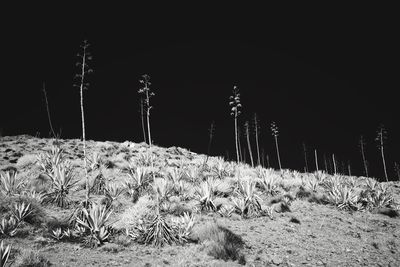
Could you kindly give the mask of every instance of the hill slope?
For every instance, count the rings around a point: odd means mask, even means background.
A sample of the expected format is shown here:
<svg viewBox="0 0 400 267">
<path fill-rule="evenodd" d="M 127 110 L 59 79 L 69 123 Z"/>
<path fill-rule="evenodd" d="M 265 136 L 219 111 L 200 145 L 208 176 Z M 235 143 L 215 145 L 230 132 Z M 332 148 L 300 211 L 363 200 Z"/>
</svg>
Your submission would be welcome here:
<svg viewBox="0 0 400 267">
<path fill-rule="evenodd" d="M 23 223 L 13 238 L 0 233 L 1 240 L 12 247 L 10 259 L 18 266 L 23 260 L 38 261 L 40 255 L 56 266 L 229 266 L 244 264 L 254 266 L 400 266 L 400 221 L 398 217 L 389 217 L 398 215 L 399 193 L 399 183 L 382 184 L 387 196 L 394 197 L 384 205 L 371 206 L 360 197 L 366 194 L 370 179 L 359 177 L 332 176 L 324 173 L 304 174 L 288 170 L 280 172 L 269 169 L 253 168 L 246 165 L 225 162 L 221 159 L 212 157 L 204 165 L 205 155 L 198 155 L 182 148 L 171 148 L 149 147 L 145 144 L 89 141 L 87 146 L 93 166 L 97 164 L 103 167 L 89 169 L 89 176 L 93 189 L 98 177 L 103 177 L 106 185 L 113 184 L 126 190 L 110 203 L 105 200 L 107 194 L 101 191 L 91 193 L 93 201 L 110 205 L 113 211 L 111 218 L 113 229 L 107 242 L 96 248 L 83 247 L 80 238 L 72 241 L 65 238 L 58 241 L 51 237 L 51 232 L 59 227 L 67 229 L 63 219 L 72 214 L 84 199 L 84 173 L 82 167 L 82 147 L 79 140 L 59 140 L 58 145 L 64 150 L 63 155 L 73 169 L 74 176 L 78 181 L 77 185 L 68 192 L 70 203 L 68 207 L 62 208 L 50 203 L 37 204 L 36 219 Z M 30 202 L 33 197 L 24 193 L 31 190 L 51 192 L 52 188 L 43 177 L 43 171 L 37 163 L 37 154 L 49 152 L 55 140 L 34 138 L 30 136 L 14 136 L 0 138 L 0 168 L 4 173 L 16 170 L 25 183 L 24 188 L 7 196 L 4 190 L 0 191 L 0 219 L 10 216 L 10 204 L 24 199 Z M 152 186 L 162 180 L 167 181 L 171 186 L 167 199 L 159 202 L 160 212 L 170 224 L 186 212 L 195 218 L 195 225 L 191 231 L 188 244 L 180 245 L 167 245 L 160 248 L 142 244 L 125 235 L 125 230 L 131 230 L 150 213 L 154 213 L 155 200 Z M 358 198 L 343 205 L 335 204 L 329 193 L 334 182 L 352 189 Z M 125 182 L 131 179 L 137 168 L 148 168 L 149 185 L 129 195 Z M 211 185 L 213 193 L 210 197 L 215 208 L 211 208 L 202 202 L 202 185 Z M 241 210 L 239 200 L 247 193 L 259 206 Z"/>
</svg>

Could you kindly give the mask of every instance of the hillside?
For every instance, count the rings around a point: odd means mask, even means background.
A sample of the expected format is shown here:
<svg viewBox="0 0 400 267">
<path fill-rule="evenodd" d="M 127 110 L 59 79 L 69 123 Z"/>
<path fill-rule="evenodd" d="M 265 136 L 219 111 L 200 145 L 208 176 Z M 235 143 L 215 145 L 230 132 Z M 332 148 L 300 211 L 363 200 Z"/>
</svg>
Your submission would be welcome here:
<svg viewBox="0 0 400 267">
<path fill-rule="evenodd" d="M 96 230 L 90 229 L 90 221 L 84 214 L 86 186 L 82 147 L 80 140 L 64 140 L 44 139 L 22 135 L 0 137 L 0 169 L 2 173 L 0 181 L 0 237 L 4 244 L 0 252 L 5 252 L 5 246 L 11 246 L 8 262 L 15 266 L 36 262 L 58 266 L 238 266 L 245 264 L 249 266 L 400 266 L 400 186 L 399 182 L 379 183 L 370 178 L 314 173 L 301 173 L 290 170 L 279 171 L 229 162 L 217 157 L 206 157 L 178 147 L 163 148 L 142 143 L 87 141 L 88 169 L 91 203 L 104 213 L 105 225 Z M 15 203 L 30 204 L 25 215 L 20 205 L 17 213 Z M 12 220 L 18 216 L 22 219 L 12 228 Z M 88 215 L 95 215 L 87 205 Z"/>
</svg>

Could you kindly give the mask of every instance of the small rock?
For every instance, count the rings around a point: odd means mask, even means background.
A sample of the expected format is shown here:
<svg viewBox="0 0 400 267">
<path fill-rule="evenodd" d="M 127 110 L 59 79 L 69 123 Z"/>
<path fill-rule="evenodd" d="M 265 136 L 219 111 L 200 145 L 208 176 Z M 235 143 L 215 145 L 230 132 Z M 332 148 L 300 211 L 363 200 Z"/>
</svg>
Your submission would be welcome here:
<svg viewBox="0 0 400 267">
<path fill-rule="evenodd" d="M 283 260 L 276 256 L 274 256 L 271 258 L 271 262 L 276 265 L 278 265 L 282 264 Z"/>
</svg>

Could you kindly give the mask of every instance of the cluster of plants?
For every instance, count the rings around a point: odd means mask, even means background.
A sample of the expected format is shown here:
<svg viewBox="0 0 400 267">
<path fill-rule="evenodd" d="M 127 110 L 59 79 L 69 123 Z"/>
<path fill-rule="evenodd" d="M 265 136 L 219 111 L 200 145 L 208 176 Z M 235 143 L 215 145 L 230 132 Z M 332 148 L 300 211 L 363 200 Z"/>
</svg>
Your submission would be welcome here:
<svg viewBox="0 0 400 267">
<path fill-rule="evenodd" d="M 82 183 L 82 171 L 78 169 L 68 160 L 64 150 L 54 145 L 50 150 L 37 156 L 37 165 L 40 172 L 39 178 L 43 185 L 33 190 L 28 187 L 29 183 L 15 171 L 0 172 L 0 196 L 6 198 L 19 197 L 23 200 L 9 208 L 0 221 L 0 236 L 10 238 L 16 235 L 20 226 L 28 222 L 33 210 L 30 200 L 49 207 L 56 206 L 61 209 L 74 211 L 65 222 L 48 227 L 47 232 L 49 237 L 62 242 L 78 242 L 88 247 L 98 247 L 118 236 L 122 235 L 139 244 L 151 244 L 157 246 L 176 244 L 182 245 L 193 240 L 193 229 L 197 219 L 202 213 L 211 213 L 228 218 L 235 215 L 245 219 L 268 215 L 272 220 L 274 212 L 282 212 L 286 209 L 275 210 L 274 203 L 279 202 L 288 210 L 293 199 L 301 195 L 293 193 L 300 188 L 310 195 L 320 193 L 326 195 L 326 201 L 339 209 L 357 211 L 371 211 L 377 208 L 392 207 L 396 205 L 388 187 L 370 178 L 359 178 L 337 175 L 330 175 L 322 171 L 307 175 L 294 171 L 287 170 L 277 171 L 260 167 L 254 168 L 242 163 L 225 162 L 222 158 L 211 157 L 204 161 L 172 160 L 159 163 L 153 153 L 142 154 L 134 159 L 124 157 L 125 163 L 112 169 L 113 173 L 118 176 L 119 181 L 114 181 L 107 176 L 109 167 L 102 155 L 94 154 L 87 158 L 86 172 L 92 177 L 89 183 Z M 122 230 L 113 226 L 120 211 L 119 200 L 127 201 L 133 205 L 142 197 L 149 197 L 153 204 L 147 213 Z M 74 194 L 81 190 L 87 190 L 94 196 L 85 201 L 76 201 Z M 2 246 L 0 252 L 3 259 L 7 260 L 10 250 Z M 188 208 L 183 207 L 185 203 L 196 203 Z"/>
</svg>

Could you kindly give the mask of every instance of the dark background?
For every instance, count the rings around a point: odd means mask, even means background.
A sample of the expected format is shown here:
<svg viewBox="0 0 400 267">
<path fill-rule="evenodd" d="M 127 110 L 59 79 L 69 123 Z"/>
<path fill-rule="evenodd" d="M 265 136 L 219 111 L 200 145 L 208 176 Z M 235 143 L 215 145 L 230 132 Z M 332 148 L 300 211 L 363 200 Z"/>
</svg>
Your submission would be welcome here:
<svg viewBox="0 0 400 267">
<path fill-rule="evenodd" d="M 395 178 L 394 162 L 400 162 L 398 95 L 398 50 L 396 22 L 391 6 L 339 5 L 300 5 L 283 7 L 215 5 L 203 6 L 166 5 L 143 6 L 75 5 L 69 4 L 4 7 L 2 21 L 2 71 L 0 127 L 3 135 L 30 134 L 48 137 L 49 129 L 41 84 L 45 81 L 53 123 L 57 132 L 62 129 L 62 138 L 80 138 L 81 132 L 79 89 L 72 87 L 79 46 L 85 37 L 91 44 L 93 74 L 89 75 L 90 87 L 84 94 L 87 139 L 142 142 L 138 93 L 140 76 L 145 73 L 151 76 L 152 88 L 156 95 L 151 100 L 154 107 L 151 114 L 152 136 L 156 144 L 162 146 L 181 146 L 199 153 L 207 153 L 209 123 L 215 120 L 216 128 L 211 151 L 211 155 L 226 155 L 227 149 L 231 158 L 235 156 L 233 123 L 228 102 L 234 84 L 241 90 L 243 106 L 240 125 L 258 113 L 261 129 L 261 144 L 270 157 L 272 166 L 277 167 L 274 145 L 269 126 L 272 120 L 278 124 L 282 164 L 284 168 L 304 170 L 302 143 L 306 143 L 309 155 L 309 165 L 313 165 L 313 148 L 318 149 L 322 168 L 324 152 L 328 158 L 333 152 L 340 162 L 351 163 L 353 174 L 362 175 L 362 162 L 357 143 L 361 134 L 365 136 L 367 156 L 373 176 L 383 177 L 382 163 L 374 140 L 379 124 L 383 123 L 388 132 L 386 155 L 389 177 Z"/>
</svg>

